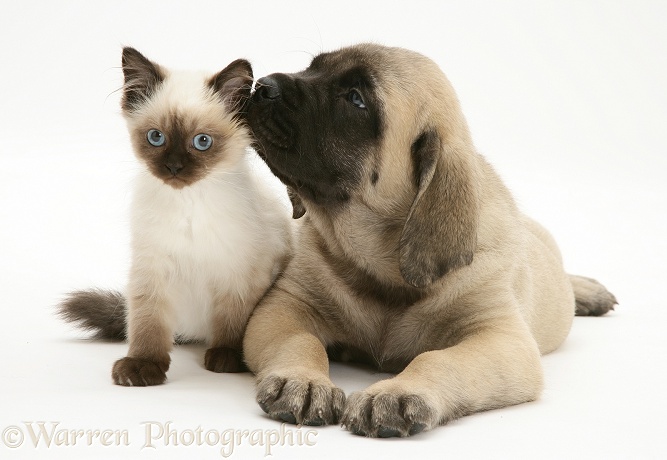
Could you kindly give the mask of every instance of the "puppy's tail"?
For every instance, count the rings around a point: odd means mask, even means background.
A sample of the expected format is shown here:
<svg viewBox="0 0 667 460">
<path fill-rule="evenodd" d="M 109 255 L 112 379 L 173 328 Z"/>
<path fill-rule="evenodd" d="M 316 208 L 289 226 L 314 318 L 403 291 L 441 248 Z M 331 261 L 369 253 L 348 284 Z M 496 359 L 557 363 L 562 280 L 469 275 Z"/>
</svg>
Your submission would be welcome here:
<svg viewBox="0 0 667 460">
<path fill-rule="evenodd" d="M 614 309 L 614 305 L 618 304 L 614 295 L 610 292 L 600 283 L 593 279 L 585 277 L 573 275 L 569 275 L 572 285 L 575 297 L 576 308 L 575 311 L 575 316 L 601 316 Z"/>
<path fill-rule="evenodd" d="M 126 339 L 126 315 L 127 305 L 125 297 L 119 292 L 93 289 L 71 292 L 58 306 L 58 315 L 67 322 L 72 323 L 85 330 L 94 332 L 93 338 L 101 340 L 121 341 Z"/>
</svg>

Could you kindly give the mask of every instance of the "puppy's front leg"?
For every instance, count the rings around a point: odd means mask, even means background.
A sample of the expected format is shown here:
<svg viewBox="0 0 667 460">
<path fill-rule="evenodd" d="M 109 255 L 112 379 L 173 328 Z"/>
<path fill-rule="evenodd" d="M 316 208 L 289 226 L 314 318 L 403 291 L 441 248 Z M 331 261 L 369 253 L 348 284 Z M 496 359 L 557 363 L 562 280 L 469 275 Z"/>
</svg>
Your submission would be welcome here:
<svg viewBox="0 0 667 460">
<path fill-rule="evenodd" d="M 306 425 L 320 425 L 338 423 L 342 414 L 346 395 L 330 381 L 329 374 L 329 365 L 326 351 L 312 320 L 310 307 L 281 290 L 274 289 L 261 302 L 250 319 L 244 340 L 244 353 L 247 365 L 257 376 L 256 399 L 261 408 L 273 418 L 287 422 Z"/>
<path fill-rule="evenodd" d="M 538 347 L 523 325 L 503 330 L 497 328 L 481 331 L 450 348 L 426 352 L 419 355 L 396 377 L 379 382 L 360 392 L 353 393 L 348 399 L 342 421 L 343 425 L 354 434 L 376 437 L 409 436 L 445 423 L 469 413 L 512 405 L 537 399 L 542 387 L 542 373 Z"/>
</svg>

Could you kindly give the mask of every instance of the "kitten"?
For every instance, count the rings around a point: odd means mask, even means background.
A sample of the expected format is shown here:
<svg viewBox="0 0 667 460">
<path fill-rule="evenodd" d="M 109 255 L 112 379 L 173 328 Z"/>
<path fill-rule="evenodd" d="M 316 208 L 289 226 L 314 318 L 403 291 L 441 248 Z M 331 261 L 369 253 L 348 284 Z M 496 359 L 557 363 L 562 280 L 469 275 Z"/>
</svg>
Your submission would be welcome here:
<svg viewBox="0 0 667 460">
<path fill-rule="evenodd" d="M 146 168 L 136 182 L 131 211 L 132 262 L 126 296 L 113 291 L 92 290 L 73 292 L 60 306 L 60 314 L 66 320 L 97 332 L 95 337 L 106 339 L 129 339 L 129 354 L 114 364 L 111 376 L 116 384 L 131 386 L 157 385 L 165 382 L 173 341 L 207 341 L 209 348 L 205 356 L 205 369 L 217 372 L 237 372 L 245 370 L 241 354 L 242 338 L 250 313 L 287 261 L 291 244 L 290 216 L 286 208 L 252 177 L 246 150 L 252 142 L 249 132 L 241 120 L 244 102 L 249 96 L 253 77 L 250 62 L 239 59 L 215 75 L 208 77 L 195 73 L 170 71 L 150 61 L 134 49 L 123 48 L 122 61 L 124 80 L 121 107 L 128 126 L 135 155 Z"/>
</svg>

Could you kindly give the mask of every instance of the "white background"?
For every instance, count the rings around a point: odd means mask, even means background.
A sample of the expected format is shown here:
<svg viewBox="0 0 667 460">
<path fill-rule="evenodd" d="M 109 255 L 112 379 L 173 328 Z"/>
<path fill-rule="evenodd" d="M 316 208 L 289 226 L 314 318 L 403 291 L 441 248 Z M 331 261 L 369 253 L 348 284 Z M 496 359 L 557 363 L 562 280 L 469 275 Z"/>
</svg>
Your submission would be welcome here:
<svg viewBox="0 0 667 460">
<path fill-rule="evenodd" d="M 619 298 L 620 306 L 605 318 L 576 318 L 570 337 L 558 351 L 543 358 L 547 386 L 540 401 L 470 416 L 407 440 L 371 440 L 353 436 L 336 426 L 317 429 L 316 446 L 275 446 L 272 458 L 666 458 L 667 394 L 665 311 L 667 208 L 667 2 L 638 0 L 411 2 L 312 1 L 294 2 L 188 1 L 175 8 L 174 2 L 114 1 L 4 2 L 0 16 L 0 372 L 0 458 L 220 458 L 219 447 L 163 445 L 145 449 L 145 421 L 172 422 L 176 430 L 273 430 L 281 426 L 264 416 L 255 402 L 251 375 L 217 375 L 202 369 L 203 347 L 180 347 L 175 351 L 167 385 L 150 388 L 121 388 L 110 383 L 112 361 L 125 355 L 126 345 L 94 342 L 54 317 L 54 306 L 66 291 L 93 286 L 123 288 L 129 263 L 127 210 L 131 180 L 137 168 L 119 111 L 120 47 L 129 44 L 165 66 L 218 71 L 238 56 L 251 59 L 257 77 L 273 72 L 301 70 L 317 52 L 367 40 L 415 49 L 437 60 L 457 90 L 478 148 L 496 166 L 525 211 L 545 224 L 558 239 L 569 271 L 598 278 Z M 58 430 L 128 430 L 131 445 L 34 446 L 24 422 L 59 422 Z M 334 365 L 331 378 L 349 393 L 384 377 L 366 369 Z M 264 448 L 245 441 L 233 451 L 232 458 L 264 458 Z M 6 446 L 20 435 L 10 431 L 17 424 L 25 442 L 15 450 Z"/>
</svg>

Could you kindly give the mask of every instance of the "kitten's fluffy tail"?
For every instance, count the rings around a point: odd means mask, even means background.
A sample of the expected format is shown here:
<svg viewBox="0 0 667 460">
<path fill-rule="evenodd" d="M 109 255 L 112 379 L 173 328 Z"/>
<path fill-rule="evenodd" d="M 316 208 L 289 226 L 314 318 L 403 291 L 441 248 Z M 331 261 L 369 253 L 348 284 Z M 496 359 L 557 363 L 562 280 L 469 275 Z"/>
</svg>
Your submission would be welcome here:
<svg viewBox="0 0 667 460">
<path fill-rule="evenodd" d="M 71 292 L 58 306 L 58 314 L 67 322 L 72 323 L 85 330 L 95 332 L 93 338 L 103 340 L 121 341 L 126 339 L 126 312 L 127 308 L 125 296 L 116 291 L 92 289 Z"/>
</svg>

